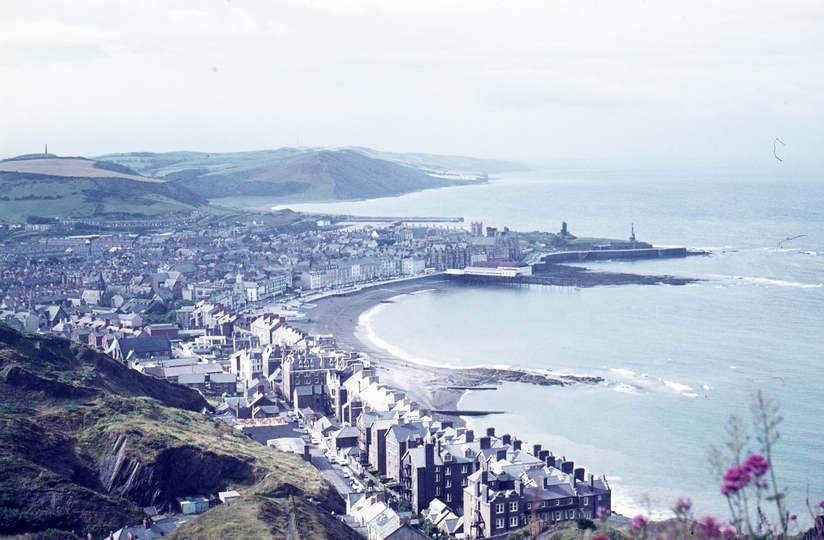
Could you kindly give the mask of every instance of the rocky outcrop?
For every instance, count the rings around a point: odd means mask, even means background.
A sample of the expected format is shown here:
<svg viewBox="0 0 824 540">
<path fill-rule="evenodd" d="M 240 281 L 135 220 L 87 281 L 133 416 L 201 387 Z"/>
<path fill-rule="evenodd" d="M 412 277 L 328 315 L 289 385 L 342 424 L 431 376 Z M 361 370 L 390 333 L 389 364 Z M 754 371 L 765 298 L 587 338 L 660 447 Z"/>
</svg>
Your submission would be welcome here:
<svg viewBox="0 0 824 540">
<path fill-rule="evenodd" d="M 152 463 L 142 463 L 128 453 L 128 436 L 118 434 L 114 439 L 99 474 L 99 479 L 105 494 L 122 497 L 135 502 L 141 506 L 163 506 L 173 503 L 175 497 L 223 490 L 228 482 L 252 481 L 254 473 L 252 465 L 231 456 L 222 456 L 190 446 L 169 449 L 160 453 Z"/>
</svg>

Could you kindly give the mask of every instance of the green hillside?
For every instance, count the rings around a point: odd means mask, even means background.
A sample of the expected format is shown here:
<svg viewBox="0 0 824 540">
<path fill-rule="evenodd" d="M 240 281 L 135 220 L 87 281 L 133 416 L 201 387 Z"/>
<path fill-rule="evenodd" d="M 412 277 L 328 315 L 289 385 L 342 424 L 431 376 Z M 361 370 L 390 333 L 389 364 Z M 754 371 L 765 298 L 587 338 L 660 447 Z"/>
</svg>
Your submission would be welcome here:
<svg viewBox="0 0 824 540">
<path fill-rule="evenodd" d="M 306 502 L 318 516 L 326 516 L 330 510 L 341 512 L 341 503 L 320 473 L 296 456 L 262 446 L 222 423 L 197 412 L 208 405 L 199 393 L 184 387 L 140 374 L 102 354 L 62 338 L 21 333 L 0 322 L 0 535 L 28 533 L 53 529 L 100 536 L 141 519 L 140 506 L 169 506 L 175 497 L 235 488 L 249 497 L 262 499 L 277 507 L 288 494 Z M 200 518 L 208 529 L 211 511 Z M 308 523 L 306 531 L 319 527 Z"/>
<path fill-rule="evenodd" d="M 284 148 L 277 150 L 213 154 L 190 152 L 110 154 L 97 159 L 122 165 L 148 177 L 165 179 L 186 187 L 209 199 L 232 197 L 255 196 L 293 200 L 346 200 L 393 196 L 420 190 L 485 181 L 488 173 L 506 170 L 525 170 L 520 164 L 490 160 L 420 154 L 389 154 L 362 148 L 327 149 L 297 148 Z"/>
<path fill-rule="evenodd" d="M 205 199 L 181 187 L 171 183 L 149 184 L 126 179 L 111 181 L 106 179 L 46 176 L 33 174 L 0 172 L 0 213 L 5 221 L 25 221 L 28 216 L 73 218 L 134 219 L 178 213 L 188 213 L 208 203 Z"/>
</svg>

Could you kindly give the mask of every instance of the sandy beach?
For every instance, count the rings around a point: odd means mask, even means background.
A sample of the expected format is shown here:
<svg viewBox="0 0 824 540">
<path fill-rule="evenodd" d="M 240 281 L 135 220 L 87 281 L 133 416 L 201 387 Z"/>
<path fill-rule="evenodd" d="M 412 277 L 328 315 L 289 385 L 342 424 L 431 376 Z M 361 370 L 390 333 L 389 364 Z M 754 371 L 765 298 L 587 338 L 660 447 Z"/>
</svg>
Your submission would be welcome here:
<svg viewBox="0 0 824 540">
<path fill-rule="evenodd" d="M 435 275 L 397 282 L 391 282 L 336 296 L 327 297 L 311 302 L 314 307 L 305 310 L 309 318 L 307 322 L 289 323 L 295 327 L 317 334 L 333 334 L 339 346 L 347 349 L 360 351 L 368 354 L 377 368 L 381 382 L 405 392 L 407 396 L 427 410 L 455 410 L 464 391 L 447 388 L 451 384 L 449 376 L 455 371 L 412 363 L 398 358 L 368 342 L 358 339 L 356 332 L 360 315 L 380 303 L 400 294 L 410 294 L 417 291 L 446 288 L 453 285 L 445 276 Z"/>
</svg>

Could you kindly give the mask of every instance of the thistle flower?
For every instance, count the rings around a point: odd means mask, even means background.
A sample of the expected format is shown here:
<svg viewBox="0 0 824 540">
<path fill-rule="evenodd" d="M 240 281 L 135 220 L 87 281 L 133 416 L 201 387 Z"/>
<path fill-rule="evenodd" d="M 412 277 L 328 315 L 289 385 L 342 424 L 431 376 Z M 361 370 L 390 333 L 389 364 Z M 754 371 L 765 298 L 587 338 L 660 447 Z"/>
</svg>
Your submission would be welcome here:
<svg viewBox="0 0 824 540">
<path fill-rule="evenodd" d="M 794 521 L 797 520 L 797 515 L 793 514 L 790 516 L 790 520 Z"/>
<path fill-rule="evenodd" d="M 610 540 L 610 539 L 607 535 L 603 534 L 599 534 L 599 535 L 593 537 L 592 540 Z"/>
<path fill-rule="evenodd" d="M 757 477 L 761 477 L 768 471 L 770 464 L 768 460 L 763 456 L 759 454 L 752 454 L 747 457 L 743 465 L 752 476 Z"/>
</svg>

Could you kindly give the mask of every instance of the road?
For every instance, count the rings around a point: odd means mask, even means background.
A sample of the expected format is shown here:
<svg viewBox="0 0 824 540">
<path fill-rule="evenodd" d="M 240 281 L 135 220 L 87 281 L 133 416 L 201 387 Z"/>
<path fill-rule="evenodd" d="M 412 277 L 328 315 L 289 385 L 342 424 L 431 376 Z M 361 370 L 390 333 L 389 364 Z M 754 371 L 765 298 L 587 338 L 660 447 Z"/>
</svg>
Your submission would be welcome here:
<svg viewBox="0 0 824 540">
<path fill-rule="evenodd" d="M 330 482 L 337 491 L 343 496 L 354 492 L 347 479 L 343 477 L 343 470 L 341 466 L 337 465 L 332 465 L 323 453 L 318 447 L 311 447 L 310 452 L 312 463 Z"/>
</svg>

